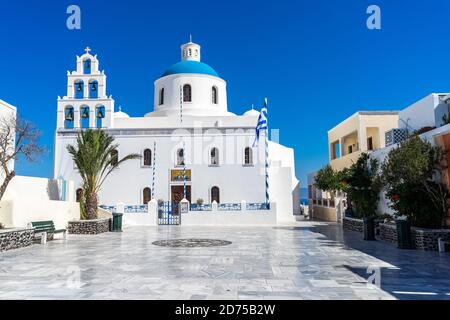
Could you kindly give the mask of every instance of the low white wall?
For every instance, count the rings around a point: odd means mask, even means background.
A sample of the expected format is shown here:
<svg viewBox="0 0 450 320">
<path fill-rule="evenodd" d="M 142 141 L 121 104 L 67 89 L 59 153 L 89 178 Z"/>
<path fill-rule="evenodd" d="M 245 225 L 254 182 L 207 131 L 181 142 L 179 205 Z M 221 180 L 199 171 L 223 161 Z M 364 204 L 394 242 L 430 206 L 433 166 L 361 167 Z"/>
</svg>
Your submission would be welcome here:
<svg viewBox="0 0 450 320">
<path fill-rule="evenodd" d="M 52 220 L 55 224 L 55 228 L 60 229 L 67 228 L 68 221 L 81 218 L 80 217 L 79 203 L 71 202 L 45 200 L 37 201 L 28 201 L 6 200 L 0 202 L 0 221 L 6 225 L 6 227 L 26 227 L 29 222 L 36 221 Z"/>
<path fill-rule="evenodd" d="M 124 213 L 122 219 L 122 223 L 124 227 L 131 226 L 154 226 L 158 225 L 158 205 L 155 199 L 154 199 L 148 203 L 148 213 Z M 116 206 L 118 207 L 121 205 L 119 204 Z"/>
<path fill-rule="evenodd" d="M 75 191 L 73 182 L 69 181 L 64 182 L 61 180 L 32 177 L 22 176 L 16 176 L 11 181 L 8 186 L 5 194 L 3 200 L 19 199 L 21 200 L 26 199 L 26 201 L 58 200 L 65 201 L 75 201 Z"/>
<path fill-rule="evenodd" d="M 60 180 L 20 176 L 16 176 L 9 184 L 4 197 L 0 203 L 0 222 L 7 227 L 26 227 L 28 223 L 35 221 L 50 220 L 54 221 L 56 228 L 66 228 L 68 221 L 80 218 L 79 203 L 75 203 L 74 188 L 73 182 L 64 182 Z"/>
<path fill-rule="evenodd" d="M 158 220 L 157 213 L 155 212 L 150 212 L 148 213 L 126 213 L 123 215 L 122 222 L 124 227 L 131 226 L 154 226 L 158 225 Z"/>
<path fill-rule="evenodd" d="M 216 210 L 210 211 L 203 211 L 184 213 L 181 217 L 181 226 L 215 226 L 219 225 L 226 226 L 240 226 L 244 225 L 249 226 L 277 225 L 277 208 L 276 203 L 270 203 L 270 210 L 253 210 L 231 211 L 220 211 Z"/>
</svg>

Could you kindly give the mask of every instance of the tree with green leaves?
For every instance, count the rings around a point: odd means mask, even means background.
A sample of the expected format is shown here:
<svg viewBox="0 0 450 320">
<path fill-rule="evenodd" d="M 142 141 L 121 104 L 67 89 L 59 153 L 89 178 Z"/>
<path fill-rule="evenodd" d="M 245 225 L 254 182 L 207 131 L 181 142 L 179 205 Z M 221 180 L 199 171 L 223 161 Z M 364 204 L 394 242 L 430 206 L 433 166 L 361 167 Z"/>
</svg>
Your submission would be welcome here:
<svg viewBox="0 0 450 320">
<path fill-rule="evenodd" d="M 98 194 L 107 177 L 122 164 L 127 161 L 140 158 L 140 154 L 130 154 L 119 160 L 117 154 L 118 144 L 114 143 L 114 137 L 101 130 L 96 130 L 88 129 L 80 132 L 77 137 L 76 146 L 68 145 L 67 150 L 72 157 L 83 182 L 82 191 L 83 189 L 82 198 L 80 202 L 81 218 L 89 220 L 97 219 L 98 203 Z"/>
<path fill-rule="evenodd" d="M 351 167 L 345 172 L 344 176 L 345 183 L 344 192 L 346 192 L 348 200 L 353 204 L 356 209 L 358 217 L 375 217 L 377 214 L 377 210 L 379 198 L 379 194 L 382 188 L 382 183 L 378 172 L 379 168 L 379 162 L 375 159 L 371 159 L 367 153 L 362 153 L 355 164 L 354 162 Z"/>
<path fill-rule="evenodd" d="M 382 167 L 383 179 L 383 183 L 386 189 L 386 194 L 391 200 L 391 208 L 395 210 L 398 216 L 407 216 L 412 224 L 418 227 L 433 228 L 437 228 L 441 227 L 449 209 L 448 202 L 449 194 L 447 186 L 442 181 L 442 175 L 444 155 L 442 149 L 438 146 L 433 146 L 428 142 L 416 136 L 402 142 L 398 148 L 392 149 Z"/>
<path fill-rule="evenodd" d="M 343 175 L 341 171 L 337 171 L 333 169 L 329 164 L 318 171 L 315 178 L 315 184 L 317 188 L 324 191 L 333 192 L 341 191 L 343 187 L 342 182 Z"/>
</svg>

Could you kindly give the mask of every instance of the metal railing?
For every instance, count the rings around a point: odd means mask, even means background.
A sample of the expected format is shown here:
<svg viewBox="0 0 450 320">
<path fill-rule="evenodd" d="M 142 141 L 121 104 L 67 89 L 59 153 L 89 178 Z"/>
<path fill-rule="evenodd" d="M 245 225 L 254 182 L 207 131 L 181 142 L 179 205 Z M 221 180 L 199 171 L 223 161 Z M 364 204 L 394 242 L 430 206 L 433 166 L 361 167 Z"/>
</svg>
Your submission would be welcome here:
<svg viewBox="0 0 450 320">
<path fill-rule="evenodd" d="M 266 203 L 247 203 L 246 205 L 246 209 L 250 211 L 253 210 L 269 210 L 269 205 Z"/>
<path fill-rule="evenodd" d="M 125 205 L 124 208 L 124 213 L 148 213 L 148 205 Z M 112 213 L 115 213 L 117 210 L 117 206 L 103 205 L 98 206 L 103 209 Z"/>
<path fill-rule="evenodd" d="M 190 211 L 212 211 L 212 205 L 210 204 L 191 204 L 190 207 Z"/>
<path fill-rule="evenodd" d="M 240 211 L 241 209 L 241 203 L 221 203 L 219 204 L 218 205 L 218 210 L 221 211 Z"/>
</svg>

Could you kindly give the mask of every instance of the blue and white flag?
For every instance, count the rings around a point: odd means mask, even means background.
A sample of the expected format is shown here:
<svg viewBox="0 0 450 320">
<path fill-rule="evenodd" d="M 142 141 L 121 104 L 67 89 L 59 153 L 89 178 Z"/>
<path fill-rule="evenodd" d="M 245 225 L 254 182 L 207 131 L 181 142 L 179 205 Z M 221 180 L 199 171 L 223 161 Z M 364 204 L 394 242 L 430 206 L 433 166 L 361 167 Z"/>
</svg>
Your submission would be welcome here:
<svg viewBox="0 0 450 320">
<path fill-rule="evenodd" d="M 267 118 L 267 111 L 268 113 L 267 106 L 267 97 L 264 101 L 264 105 L 262 109 L 261 109 L 256 128 L 256 135 L 255 140 L 253 144 L 253 147 L 257 146 L 257 145 L 259 141 L 260 132 L 268 129 Z"/>
</svg>

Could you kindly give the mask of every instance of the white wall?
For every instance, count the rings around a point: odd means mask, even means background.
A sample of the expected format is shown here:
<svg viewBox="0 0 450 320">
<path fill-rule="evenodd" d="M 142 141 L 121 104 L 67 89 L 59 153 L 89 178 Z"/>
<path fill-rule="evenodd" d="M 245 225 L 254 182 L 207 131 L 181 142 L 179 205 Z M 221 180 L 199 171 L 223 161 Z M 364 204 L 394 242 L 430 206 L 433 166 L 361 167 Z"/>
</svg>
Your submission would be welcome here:
<svg viewBox="0 0 450 320">
<path fill-rule="evenodd" d="M 446 95 L 447 94 L 438 94 L 434 93 L 427 96 L 416 102 L 404 109 L 399 112 L 399 122 L 398 124 L 399 128 L 406 128 L 406 121 L 408 124 L 408 128 L 410 132 L 416 130 L 418 130 L 424 127 L 428 127 L 441 126 L 440 120 L 439 118 L 439 123 L 436 123 L 435 109 L 440 105 L 439 96 Z"/>
<path fill-rule="evenodd" d="M 0 204 L 0 222 L 4 223 L 7 227 L 26 227 L 28 223 L 33 221 L 48 220 L 53 220 L 57 228 L 66 228 L 67 222 L 71 220 L 80 218 L 79 203 L 75 203 L 74 187 L 73 182 L 66 182 L 64 187 L 62 187 L 62 182 L 50 179 L 16 176 L 9 184 L 4 197 Z M 70 201 L 61 200 L 66 199 Z"/>
<path fill-rule="evenodd" d="M 264 161 L 258 162 L 258 150 L 254 151 L 254 165 L 249 167 L 243 166 L 243 154 L 245 146 L 251 146 L 254 138 L 247 132 L 237 133 L 232 136 L 234 143 L 230 141 L 230 147 L 236 146 L 228 151 L 223 143 L 224 135 L 219 132 L 203 139 L 202 137 L 195 137 L 193 142 L 186 142 L 187 169 L 192 170 L 192 181 L 188 183 L 192 188 L 192 201 L 202 198 L 205 202 L 209 202 L 211 187 L 216 186 L 220 188 L 220 199 L 222 203 L 230 202 L 235 203 L 244 200 L 251 202 L 264 202 L 265 198 L 264 187 Z M 176 134 L 166 135 L 151 134 L 151 135 L 138 136 L 130 135 L 116 136 L 116 141 L 119 145 L 119 158 L 131 153 L 142 153 L 147 147 L 153 151 L 153 141 L 157 141 L 156 152 L 155 199 L 170 201 L 170 186 L 184 184 L 180 182 L 170 182 L 170 169 L 183 169 L 175 166 L 175 151 L 183 146 Z M 99 194 L 100 204 L 113 205 L 120 202 L 132 205 L 142 204 L 143 198 L 142 192 L 145 187 L 152 187 L 153 175 L 153 167 L 142 167 L 142 160 L 133 160 L 123 164 L 119 169 L 109 176 Z M 72 160 L 66 150 L 66 144 L 75 143 L 75 137 L 64 137 L 57 140 L 57 152 L 55 176 L 61 176 L 68 180 L 74 180 L 76 188 L 80 187 L 82 182 Z M 218 147 L 221 164 L 217 167 L 210 166 L 208 154 L 213 146 Z M 232 159 L 227 159 L 229 154 Z"/>
<path fill-rule="evenodd" d="M 210 204 L 210 191 L 213 186 L 218 186 L 220 190 L 220 203 L 240 203 L 243 199 L 249 203 L 265 203 L 265 196 L 264 143 L 260 143 L 258 148 L 254 149 L 253 154 L 254 166 L 243 166 L 244 148 L 252 145 L 254 139 L 253 130 L 248 131 L 240 130 L 224 135 L 223 131 L 214 130 L 202 135 L 195 135 L 193 139 L 186 143 L 187 169 L 192 170 L 192 181 L 187 183 L 191 186 L 191 202 L 201 199 Z M 137 153 L 142 154 L 147 147 L 153 151 L 153 142 L 156 140 L 155 199 L 161 199 L 165 201 L 171 201 L 170 186 L 175 185 L 182 185 L 182 182 L 170 182 L 170 170 L 175 168 L 175 151 L 182 146 L 175 135 L 158 135 L 156 130 L 148 135 L 122 135 L 116 136 L 116 141 L 119 145 L 119 158 L 131 153 Z M 141 160 L 132 160 L 124 164 L 107 179 L 99 195 L 101 204 L 112 205 L 121 202 L 131 205 L 143 204 L 143 188 L 152 187 L 153 175 L 153 167 L 144 167 Z M 287 216 L 285 220 L 290 220 L 294 210 L 299 211 L 299 183 L 295 176 L 295 167 L 293 150 L 271 142 L 269 149 L 272 168 L 269 173 L 270 193 L 270 201 L 275 201 Z M 81 187 L 81 180 L 66 150 L 66 144 L 75 143 L 74 137 L 63 136 L 57 139 L 57 157 L 55 161 L 55 176 L 61 176 L 66 179 L 75 181 L 75 188 Z M 212 146 L 219 148 L 220 166 L 209 166 L 209 156 Z"/>
<path fill-rule="evenodd" d="M 277 214 L 278 212 L 276 203 L 270 203 L 270 210 L 255 210 L 249 211 L 245 210 L 237 211 L 205 211 L 184 213 L 181 217 L 181 224 L 184 226 L 196 226 L 200 225 L 207 226 L 244 226 L 242 225 L 250 226 L 277 225 Z"/>
<path fill-rule="evenodd" d="M 3 199 L 6 200 L 15 200 L 26 199 L 26 201 L 48 201 L 46 200 L 61 201 L 59 200 L 74 202 L 75 200 L 75 195 L 74 182 L 66 181 L 63 187 L 63 180 L 41 178 L 22 176 L 15 176 L 9 184 Z"/>
<path fill-rule="evenodd" d="M 0 221 L 5 224 L 6 227 L 26 227 L 29 222 L 36 221 L 42 221 L 51 220 L 54 222 L 57 229 L 63 229 L 67 228 L 68 221 L 73 220 L 79 220 L 80 216 L 79 203 L 73 202 L 43 200 L 39 201 L 25 201 L 21 200 L 5 200 L 0 202 Z"/>
<path fill-rule="evenodd" d="M 183 115 L 227 115 L 227 105 L 226 82 L 218 77 L 196 74 L 177 74 L 166 76 L 155 81 L 154 102 L 154 108 L 155 112 L 148 115 L 157 116 L 161 116 L 178 115 L 180 111 L 180 87 L 186 84 L 191 85 L 192 93 L 192 102 L 183 102 Z M 218 90 L 218 104 L 212 104 L 212 88 L 214 85 Z M 164 87 L 165 94 L 164 105 L 159 105 L 159 92 Z"/>
</svg>

